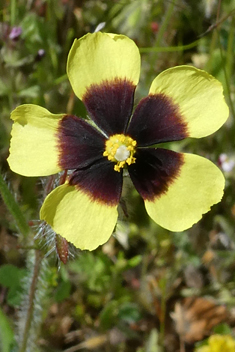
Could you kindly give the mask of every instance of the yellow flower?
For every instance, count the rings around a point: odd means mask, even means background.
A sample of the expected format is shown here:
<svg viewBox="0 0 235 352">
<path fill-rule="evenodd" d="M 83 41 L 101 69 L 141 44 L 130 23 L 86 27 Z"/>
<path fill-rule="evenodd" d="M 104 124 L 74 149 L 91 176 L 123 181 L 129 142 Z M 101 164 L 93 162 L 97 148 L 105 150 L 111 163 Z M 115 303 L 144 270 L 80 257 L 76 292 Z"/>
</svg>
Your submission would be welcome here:
<svg viewBox="0 0 235 352">
<path fill-rule="evenodd" d="M 115 226 L 118 215 L 117 208 L 121 197 L 124 167 L 128 172 L 133 184 L 145 202 L 146 211 L 153 220 L 163 227 L 172 231 L 182 231 L 192 226 L 215 204 L 221 200 L 225 182 L 221 171 L 207 159 L 196 155 L 175 152 L 161 147 L 161 143 L 208 136 L 220 128 L 228 117 L 228 108 L 224 100 L 222 84 L 207 73 L 190 66 L 180 66 L 169 69 L 159 74 L 152 82 L 148 96 L 143 98 L 134 110 L 134 95 L 140 74 L 140 53 L 135 43 L 126 36 L 99 32 L 86 35 L 73 43 L 68 57 L 67 68 L 68 78 L 77 97 L 82 100 L 93 123 L 72 115 L 60 114 L 56 115 L 39 106 L 28 104 L 20 106 L 13 111 L 11 117 L 14 122 L 8 163 L 13 171 L 25 176 L 47 176 L 63 170 L 68 171 L 67 181 L 52 191 L 45 199 L 40 212 L 40 217 L 48 223 L 54 231 L 79 248 L 91 250 L 104 243 L 109 239 Z"/>
<path fill-rule="evenodd" d="M 222 335 L 217 334 L 210 336 L 208 340 L 208 345 L 206 345 L 196 349 L 195 352 L 235 352 L 235 341 L 232 337 L 231 335 Z"/>
</svg>

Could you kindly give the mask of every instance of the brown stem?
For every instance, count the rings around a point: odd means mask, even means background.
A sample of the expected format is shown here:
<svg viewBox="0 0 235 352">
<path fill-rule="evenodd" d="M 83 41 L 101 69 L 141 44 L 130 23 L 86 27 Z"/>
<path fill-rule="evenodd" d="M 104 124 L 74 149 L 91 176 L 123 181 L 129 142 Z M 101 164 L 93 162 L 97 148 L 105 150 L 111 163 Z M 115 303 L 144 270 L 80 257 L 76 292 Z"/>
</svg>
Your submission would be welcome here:
<svg viewBox="0 0 235 352">
<path fill-rule="evenodd" d="M 185 352 L 185 345 L 184 340 L 182 335 L 180 335 L 180 352 Z"/>
</svg>

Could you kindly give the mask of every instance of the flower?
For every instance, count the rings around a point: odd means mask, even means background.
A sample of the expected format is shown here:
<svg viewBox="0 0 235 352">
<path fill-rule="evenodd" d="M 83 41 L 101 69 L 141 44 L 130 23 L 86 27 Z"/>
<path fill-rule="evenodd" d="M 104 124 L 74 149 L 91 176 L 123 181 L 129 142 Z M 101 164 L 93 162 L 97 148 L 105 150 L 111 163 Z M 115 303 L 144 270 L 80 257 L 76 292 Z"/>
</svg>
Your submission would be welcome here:
<svg viewBox="0 0 235 352">
<path fill-rule="evenodd" d="M 224 153 L 223 153 L 221 154 L 220 154 L 218 162 L 219 165 L 223 171 L 224 172 L 230 173 L 234 169 L 235 163 L 235 161 L 233 157 L 231 157 Z"/>
<path fill-rule="evenodd" d="M 205 345 L 196 349 L 195 352 L 235 352 L 235 341 L 232 337 L 231 335 L 222 335 L 217 334 L 210 336 L 208 340 L 208 345 Z"/>
<path fill-rule="evenodd" d="M 9 35 L 9 38 L 13 40 L 16 40 L 21 36 L 22 32 L 22 28 L 20 27 L 13 27 Z"/>
<path fill-rule="evenodd" d="M 96 32 L 74 41 L 68 57 L 67 68 L 68 78 L 77 97 L 83 101 L 92 122 L 72 115 L 60 114 L 56 115 L 39 106 L 28 104 L 17 107 L 11 114 L 13 122 L 9 161 L 11 170 L 25 176 L 47 176 L 63 170 L 70 170 L 70 175 L 65 183 L 54 189 L 45 199 L 40 212 L 41 219 L 46 221 L 56 232 L 79 248 L 91 250 L 106 242 L 111 235 L 117 221 L 118 215 L 117 209 L 121 195 L 124 169 L 128 170 L 131 180 L 144 201 L 147 212 L 155 222 L 172 231 L 182 231 L 192 226 L 214 205 L 222 199 L 224 184 L 224 178 L 220 170 L 208 160 L 199 156 L 167 150 L 155 145 L 166 142 L 181 140 L 188 137 L 200 138 L 209 135 L 219 129 L 228 117 L 228 108 L 224 100 L 221 83 L 207 73 L 190 66 L 180 66 L 166 70 L 157 76 L 152 83 L 148 96 L 141 100 L 133 113 L 134 93 L 140 76 L 140 53 L 134 42 L 126 36 Z"/>
</svg>

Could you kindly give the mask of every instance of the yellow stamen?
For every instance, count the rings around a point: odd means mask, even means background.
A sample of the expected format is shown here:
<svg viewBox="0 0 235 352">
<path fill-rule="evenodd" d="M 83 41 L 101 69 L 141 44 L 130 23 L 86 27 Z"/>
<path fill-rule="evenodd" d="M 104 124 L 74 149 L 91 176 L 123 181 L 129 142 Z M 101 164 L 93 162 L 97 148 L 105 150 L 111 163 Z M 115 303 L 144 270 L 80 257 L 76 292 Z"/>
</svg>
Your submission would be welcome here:
<svg viewBox="0 0 235 352">
<path fill-rule="evenodd" d="M 105 150 L 103 154 L 103 156 L 107 156 L 108 160 L 109 160 L 116 163 L 114 167 L 114 171 L 120 172 L 121 168 L 124 168 L 126 164 L 130 165 L 136 161 L 136 157 L 135 159 L 134 156 L 136 149 L 137 142 L 130 137 L 123 134 L 115 134 L 108 139 L 105 144 Z"/>
</svg>

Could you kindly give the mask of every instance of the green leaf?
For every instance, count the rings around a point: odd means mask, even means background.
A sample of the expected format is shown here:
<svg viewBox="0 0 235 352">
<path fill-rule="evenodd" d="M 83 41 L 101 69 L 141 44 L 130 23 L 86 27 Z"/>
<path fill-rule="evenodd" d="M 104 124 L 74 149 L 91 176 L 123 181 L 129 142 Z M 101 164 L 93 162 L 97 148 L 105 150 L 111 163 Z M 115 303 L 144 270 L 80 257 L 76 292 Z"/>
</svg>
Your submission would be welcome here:
<svg viewBox="0 0 235 352">
<path fill-rule="evenodd" d="M 4 202 L 9 211 L 14 218 L 19 229 L 23 235 L 23 236 L 27 236 L 30 230 L 29 226 L 17 202 L 16 202 L 14 197 L 10 191 L 6 183 L 1 174 L 0 175 L 0 195 L 1 195 Z"/>
<path fill-rule="evenodd" d="M 28 88 L 22 90 L 18 93 L 18 97 L 25 98 L 37 98 L 37 97 L 40 93 L 40 87 L 37 85 L 33 85 L 35 86 L 32 86 Z"/>
<path fill-rule="evenodd" d="M 125 302 L 120 306 L 118 314 L 119 319 L 120 319 L 128 323 L 133 323 L 139 320 L 141 317 L 138 306 L 136 304 L 129 302 Z"/>
<path fill-rule="evenodd" d="M 162 352 L 162 348 L 158 346 L 158 337 L 159 335 L 157 330 L 155 329 L 153 329 L 150 333 L 149 337 L 147 341 L 146 346 L 144 351 L 147 352 Z"/>
<path fill-rule="evenodd" d="M 132 268 L 133 268 L 140 264 L 142 260 L 142 256 L 141 255 L 137 255 L 128 260 L 128 265 Z"/>
<path fill-rule="evenodd" d="M 116 320 L 116 318 L 115 320 L 118 310 L 118 302 L 113 300 L 107 303 L 101 313 L 99 319 L 100 317 L 100 322 L 103 329 L 107 330 L 109 329 L 115 324 Z"/>
<path fill-rule="evenodd" d="M 213 330 L 215 334 L 227 335 L 231 335 L 232 334 L 232 330 L 229 325 L 225 323 L 220 323 L 222 324 L 217 325 Z"/>
<path fill-rule="evenodd" d="M 9 305 L 16 306 L 20 304 L 21 298 L 22 286 L 21 282 L 26 273 L 26 269 L 20 269 L 15 266 L 10 264 L 7 264 L 0 267 L 0 284 L 5 287 L 8 288 L 7 301 Z"/>
<path fill-rule="evenodd" d="M 8 319 L 1 309 L 0 307 L 0 348 L 1 352 L 9 352 L 11 351 L 11 347 L 13 343 L 14 339 L 14 334 L 10 323 Z"/>
<path fill-rule="evenodd" d="M 71 283 L 68 281 L 62 281 L 59 285 L 55 293 L 55 299 L 57 302 L 61 302 L 70 296 L 71 288 Z"/>
</svg>

